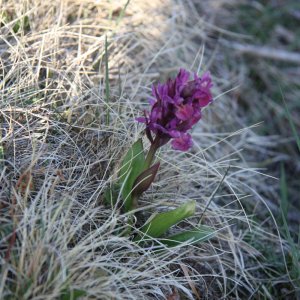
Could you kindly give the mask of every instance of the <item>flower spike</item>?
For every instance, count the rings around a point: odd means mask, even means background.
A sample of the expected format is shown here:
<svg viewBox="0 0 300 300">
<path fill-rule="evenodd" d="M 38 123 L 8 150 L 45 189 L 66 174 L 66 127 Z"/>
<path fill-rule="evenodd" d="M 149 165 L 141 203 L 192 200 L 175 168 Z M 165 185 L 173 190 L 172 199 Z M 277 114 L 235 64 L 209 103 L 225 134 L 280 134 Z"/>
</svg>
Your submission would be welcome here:
<svg viewBox="0 0 300 300">
<path fill-rule="evenodd" d="M 187 151 L 192 147 L 192 140 L 191 136 L 188 132 L 201 118 L 201 109 L 208 105 L 212 100 L 211 90 L 212 82 L 209 72 L 204 73 L 202 77 L 198 77 L 195 73 L 193 80 L 189 80 L 191 73 L 181 68 L 175 79 L 170 79 L 164 84 L 158 84 L 152 87 L 152 97 L 149 101 L 151 108 L 150 112 L 144 112 L 144 117 L 140 117 L 136 119 L 139 122 L 146 124 L 146 134 L 152 145 L 155 143 L 156 148 L 160 147 L 173 139 L 171 144 L 174 150 Z M 155 138 L 152 137 L 151 132 L 155 134 Z"/>
</svg>

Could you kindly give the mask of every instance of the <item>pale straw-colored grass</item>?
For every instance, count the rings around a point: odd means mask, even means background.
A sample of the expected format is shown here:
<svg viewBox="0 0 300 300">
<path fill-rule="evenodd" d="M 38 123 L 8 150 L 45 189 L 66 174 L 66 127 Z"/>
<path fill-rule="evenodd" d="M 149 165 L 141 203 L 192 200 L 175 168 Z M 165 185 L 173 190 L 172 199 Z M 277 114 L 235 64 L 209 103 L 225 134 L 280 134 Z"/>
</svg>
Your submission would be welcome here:
<svg viewBox="0 0 300 300">
<path fill-rule="evenodd" d="M 84 291 L 83 299 L 171 299 L 176 295 L 182 299 L 196 299 L 198 293 L 204 299 L 239 298 L 259 295 L 265 275 L 260 251 L 252 246 L 245 237 L 255 231 L 255 238 L 271 245 L 278 251 L 282 251 L 277 235 L 269 232 L 258 224 L 248 212 L 262 211 L 266 201 L 259 193 L 270 179 L 250 164 L 262 153 L 267 153 L 275 139 L 257 136 L 254 126 L 245 122 L 245 117 L 239 115 L 238 103 L 232 100 L 226 92 L 234 87 L 239 75 L 219 66 L 222 60 L 212 48 L 217 47 L 208 37 L 210 23 L 199 11 L 193 1 L 132 1 L 122 13 L 127 1 L 28 1 L 18 2 L 10 0 L 2 4 L 2 10 L 6 12 L 1 27 L 1 146 L 4 151 L 0 177 L 0 205 L 1 210 L 0 241 L 1 264 L 0 299 L 58 299 L 63 292 Z M 200 72 L 211 69 L 215 84 L 214 88 L 215 102 L 203 112 L 203 119 L 193 133 L 195 145 L 191 153 L 178 153 L 165 146 L 158 155 L 162 163 L 158 177 L 151 190 L 143 198 L 142 205 L 156 206 L 160 209 L 177 206 L 188 199 L 197 199 L 197 212 L 195 217 L 179 226 L 183 228 L 200 221 L 216 230 L 215 237 L 203 243 L 175 248 L 158 253 L 141 248 L 127 238 L 118 236 L 118 232 L 126 223 L 126 217 L 121 215 L 118 209 L 111 210 L 102 204 L 103 190 L 114 180 L 124 151 L 142 134 L 142 128 L 135 120 L 151 92 L 151 83 L 174 75 L 180 66 Z M 110 94 L 109 103 L 105 100 L 104 43 L 106 34 L 108 38 Z M 13 26 L 24 19 L 28 15 L 30 27 L 13 32 Z M 229 167 L 228 175 L 212 200 L 214 192 Z M 106 124 L 107 109 L 110 115 L 110 123 Z"/>
</svg>

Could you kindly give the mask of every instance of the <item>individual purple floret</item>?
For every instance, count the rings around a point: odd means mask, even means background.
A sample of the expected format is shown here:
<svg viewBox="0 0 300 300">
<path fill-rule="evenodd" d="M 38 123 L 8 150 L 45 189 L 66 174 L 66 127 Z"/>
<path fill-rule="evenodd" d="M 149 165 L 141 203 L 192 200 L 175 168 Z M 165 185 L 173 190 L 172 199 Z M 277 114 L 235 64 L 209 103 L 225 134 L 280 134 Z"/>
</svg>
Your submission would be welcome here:
<svg viewBox="0 0 300 300">
<path fill-rule="evenodd" d="M 212 100 L 211 90 L 212 84 L 211 78 L 208 72 L 201 77 L 194 74 L 194 79 L 189 81 L 190 73 L 181 68 L 175 79 L 170 79 L 164 84 L 158 84 L 152 88 L 152 93 L 153 97 L 149 101 L 152 107 L 150 112 L 144 111 L 144 117 L 137 118 L 137 121 L 146 124 L 146 133 L 151 143 L 156 149 L 165 144 L 172 139 L 171 144 L 174 150 L 186 151 L 192 147 L 192 138 L 188 132 L 201 118 L 201 109 L 209 104 Z M 155 134 L 155 138 L 153 138 L 151 132 Z"/>
</svg>

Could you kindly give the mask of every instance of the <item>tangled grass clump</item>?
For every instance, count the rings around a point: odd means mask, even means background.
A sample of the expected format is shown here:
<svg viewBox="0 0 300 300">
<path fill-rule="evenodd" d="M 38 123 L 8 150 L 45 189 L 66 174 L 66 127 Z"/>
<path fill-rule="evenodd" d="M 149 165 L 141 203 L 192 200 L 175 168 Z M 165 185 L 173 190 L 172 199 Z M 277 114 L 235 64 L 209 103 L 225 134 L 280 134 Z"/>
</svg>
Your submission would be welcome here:
<svg viewBox="0 0 300 300">
<path fill-rule="evenodd" d="M 280 258 L 287 245 L 280 241 L 276 231 L 269 231 L 252 214 L 256 208 L 266 205 L 259 192 L 269 178 L 249 164 L 264 144 L 273 143 L 272 139 L 259 136 L 240 116 L 237 103 L 221 92 L 229 89 L 234 76 L 210 61 L 221 59 L 208 56 L 214 46 L 208 38 L 209 25 L 199 13 L 199 8 L 193 0 L 187 5 L 175 0 L 130 3 L 126 1 L 41 1 L 17 2 L 9 0 L 4 3 L 1 18 L 1 37 L 0 168 L 0 299 L 158 299 L 218 299 L 259 297 L 278 284 L 276 269 L 264 261 L 263 252 L 257 245 L 268 244 Z M 161 163 L 156 179 L 148 190 L 139 200 L 141 206 L 134 211 L 143 224 L 135 223 L 136 218 L 120 208 L 121 193 L 117 192 L 116 205 L 105 205 L 104 196 L 117 180 L 124 155 L 140 137 L 142 128 L 135 120 L 143 109 L 153 81 L 169 79 L 182 66 L 197 73 L 209 68 L 215 76 L 214 103 L 206 108 L 201 127 L 193 123 L 193 148 L 188 152 L 178 152 L 167 146 L 156 150 L 156 155 Z M 187 238 L 181 243 L 158 250 L 150 243 L 146 245 L 138 243 L 126 234 L 128 227 L 142 226 L 154 211 L 163 214 L 183 205 L 191 199 L 195 200 L 195 214 L 167 230 L 168 236 L 176 236 L 179 232 L 198 227 L 199 220 L 214 231 L 213 238 L 194 244 Z M 289 280 L 286 275 L 279 278 L 283 289 Z M 142 139 L 145 148 L 151 147 L 151 140 Z M 198 51 L 207 40 L 207 51 Z M 154 236 L 154 242 L 161 242 Z"/>
</svg>

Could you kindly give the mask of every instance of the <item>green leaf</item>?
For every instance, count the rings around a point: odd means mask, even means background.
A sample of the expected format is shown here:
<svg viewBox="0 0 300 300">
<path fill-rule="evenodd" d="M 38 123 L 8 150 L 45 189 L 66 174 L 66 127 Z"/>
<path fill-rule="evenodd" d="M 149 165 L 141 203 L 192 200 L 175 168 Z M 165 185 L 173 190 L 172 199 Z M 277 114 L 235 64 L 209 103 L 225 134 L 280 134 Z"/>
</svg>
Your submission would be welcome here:
<svg viewBox="0 0 300 300">
<path fill-rule="evenodd" d="M 160 242 L 168 246 L 169 247 L 173 247 L 179 245 L 188 241 L 190 241 L 190 244 L 192 244 L 205 241 L 213 237 L 215 233 L 213 229 L 207 226 L 201 226 L 189 231 L 187 231 L 174 235 L 164 239 L 160 239 Z"/>
<path fill-rule="evenodd" d="M 167 212 L 160 213 L 155 216 L 142 227 L 141 231 L 151 237 L 156 238 L 161 236 L 168 231 L 170 227 L 178 223 L 184 219 L 194 215 L 195 212 L 196 202 L 192 200 L 182 205 L 178 208 Z"/>
<path fill-rule="evenodd" d="M 140 138 L 139 140 L 135 142 L 132 146 L 127 152 L 123 159 L 120 169 L 119 174 L 119 178 L 121 182 L 124 180 L 130 170 L 131 167 L 135 167 L 135 165 L 139 164 L 143 164 L 145 160 L 144 155 L 144 151 L 142 141 Z"/>
<path fill-rule="evenodd" d="M 112 187 L 107 188 L 104 192 L 103 199 L 104 199 L 104 203 L 105 205 L 113 207 L 116 203 L 120 190 L 120 186 L 118 183 L 114 183 L 110 186 Z"/>
<path fill-rule="evenodd" d="M 119 25 L 119 24 L 123 18 L 127 7 L 129 4 L 131 0 L 127 0 L 126 4 L 125 5 L 121 11 L 116 22 L 117 25 Z"/>
<path fill-rule="evenodd" d="M 122 162 L 119 174 L 119 183 L 122 187 L 122 195 L 124 202 L 125 210 L 128 211 L 132 210 L 133 206 L 132 195 L 131 195 L 134 183 L 138 176 L 144 171 L 145 165 L 145 158 L 143 146 L 141 138 L 133 144 L 126 154 Z"/>
<path fill-rule="evenodd" d="M 86 292 L 83 290 L 76 289 L 72 290 L 67 290 L 61 295 L 60 300 L 76 300 L 86 295 Z"/>
<path fill-rule="evenodd" d="M 29 18 L 30 17 L 26 16 L 25 17 L 20 19 L 16 22 L 15 23 L 13 27 L 14 34 L 15 33 L 17 33 L 20 29 L 20 28 L 24 27 L 22 28 L 27 31 L 30 30 L 30 25 Z"/>
</svg>

